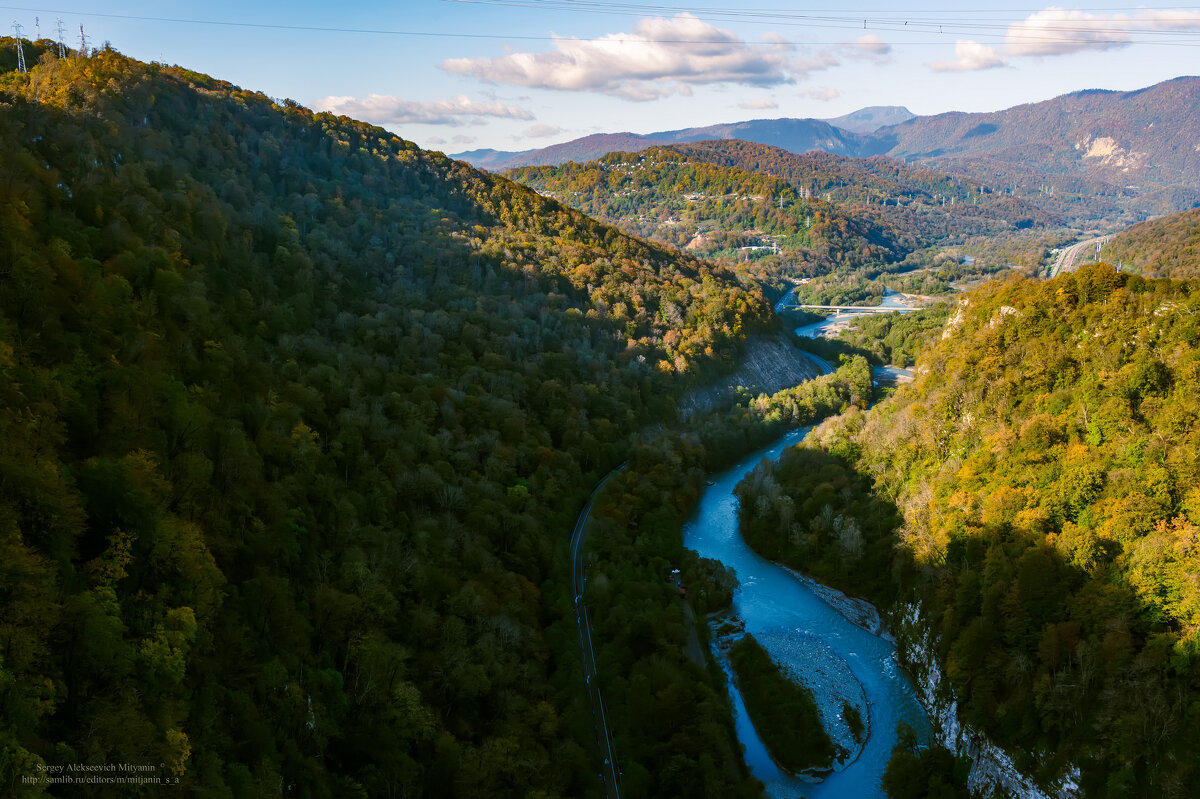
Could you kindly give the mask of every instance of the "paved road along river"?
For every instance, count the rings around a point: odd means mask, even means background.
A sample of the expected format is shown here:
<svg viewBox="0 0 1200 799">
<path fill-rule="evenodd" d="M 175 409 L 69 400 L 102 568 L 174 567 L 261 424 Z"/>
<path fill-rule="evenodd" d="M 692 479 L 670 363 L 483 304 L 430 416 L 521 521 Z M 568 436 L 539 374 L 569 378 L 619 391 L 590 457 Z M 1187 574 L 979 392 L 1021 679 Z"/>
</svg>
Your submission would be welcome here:
<svg viewBox="0 0 1200 799">
<path fill-rule="evenodd" d="M 772 797 L 863 797 L 884 796 L 880 781 L 896 739 L 896 722 L 903 720 L 914 728 L 922 741 L 929 741 L 929 723 L 910 682 L 893 658 L 895 647 L 890 640 L 855 624 L 822 597 L 820 587 L 756 555 L 740 536 L 734 487 L 764 458 L 776 459 L 785 448 L 799 441 L 807 431 L 794 431 L 727 471 L 714 476 L 684 534 L 684 545 L 735 570 L 740 583 L 734 597 L 733 611 L 776 661 L 788 665 L 812 687 L 829 727 L 845 729 L 840 714 L 843 699 L 858 707 L 869 726 L 869 736 L 858 757 L 820 782 L 804 782 L 781 772 L 770 759 L 748 720 L 742 700 L 731 683 L 738 734 L 746 749 L 746 760 L 753 774 L 765 783 Z"/>
</svg>

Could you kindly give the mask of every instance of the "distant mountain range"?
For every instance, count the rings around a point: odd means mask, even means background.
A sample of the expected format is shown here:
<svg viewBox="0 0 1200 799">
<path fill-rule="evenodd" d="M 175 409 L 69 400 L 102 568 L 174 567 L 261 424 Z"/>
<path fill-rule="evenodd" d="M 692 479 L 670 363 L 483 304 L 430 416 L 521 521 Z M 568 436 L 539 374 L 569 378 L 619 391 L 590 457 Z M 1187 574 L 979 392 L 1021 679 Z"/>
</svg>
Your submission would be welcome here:
<svg viewBox="0 0 1200 799">
<path fill-rule="evenodd" d="M 1166 213 L 1200 205 L 1200 77 L 1181 77 L 1131 92 L 1088 90 L 990 113 L 950 113 L 919 117 L 900 107 L 870 107 L 836 119 L 764 119 L 646 134 L 599 134 L 541 149 L 515 153 L 481 149 L 452 156 L 493 171 L 524 165 L 556 165 L 572 161 L 591 161 L 611 151 L 635 151 L 658 145 L 717 139 L 739 139 L 801 153 L 815 150 L 850 157 L 885 155 L 907 162 L 926 162 L 940 170 L 965 175 L 983 183 L 1025 193 L 1065 192 L 1118 198 L 1145 214 Z"/>
<path fill-rule="evenodd" d="M 886 145 L 885 153 L 900 160 L 934 162 L 942 169 L 970 176 L 983 182 L 1032 189 L 1040 184 L 1050 191 L 1079 180 L 1108 185 L 1110 190 L 1138 200 L 1148 213 L 1163 213 L 1200 205 L 1200 77 L 1181 77 L 1139 90 L 1124 92 L 1093 90 L 1072 93 L 1045 102 L 1023 105 L 992 113 L 951 113 L 922 117 L 878 131 L 874 136 Z"/>
<path fill-rule="evenodd" d="M 916 118 L 907 108 L 895 106 L 874 106 L 829 120 L 787 118 L 754 120 L 642 134 L 629 133 L 596 134 L 543 148 L 516 152 L 482 149 L 458 153 L 450 156 L 491 171 L 500 171 L 519 166 L 541 166 L 594 160 L 612 152 L 636 152 L 650 147 L 697 141 L 738 139 L 772 146 L 798 153 L 816 150 L 853 157 L 877 153 L 879 146 L 869 135 L 885 125 L 892 125 Z"/>
</svg>

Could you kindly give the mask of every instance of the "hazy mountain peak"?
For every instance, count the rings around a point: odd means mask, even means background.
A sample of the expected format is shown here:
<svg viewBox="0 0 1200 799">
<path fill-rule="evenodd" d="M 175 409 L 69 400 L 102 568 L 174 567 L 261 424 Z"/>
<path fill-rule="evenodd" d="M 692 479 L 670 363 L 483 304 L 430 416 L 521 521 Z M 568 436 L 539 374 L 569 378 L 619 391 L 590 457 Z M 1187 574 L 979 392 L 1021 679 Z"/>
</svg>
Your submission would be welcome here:
<svg viewBox="0 0 1200 799">
<path fill-rule="evenodd" d="M 829 124 L 842 129 L 861 134 L 871 134 L 883 127 L 903 123 L 917 116 L 903 106 L 872 106 L 863 108 L 845 115 L 823 120 Z"/>
</svg>

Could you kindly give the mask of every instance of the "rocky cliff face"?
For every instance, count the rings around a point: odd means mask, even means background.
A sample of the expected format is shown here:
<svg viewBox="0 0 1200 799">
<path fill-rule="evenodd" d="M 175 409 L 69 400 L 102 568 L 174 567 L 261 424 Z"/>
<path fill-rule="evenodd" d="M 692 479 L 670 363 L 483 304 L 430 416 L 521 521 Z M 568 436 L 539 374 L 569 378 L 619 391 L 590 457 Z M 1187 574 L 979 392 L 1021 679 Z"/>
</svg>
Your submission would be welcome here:
<svg viewBox="0 0 1200 799">
<path fill-rule="evenodd" d="M 956 700 L 953 690 L 933 656 L 939 642 L 923 620 L 920 605 L 916 603 L 908 603 L 897 607 L 894 628 L 897 638 L 897 654 L 902 663 L 910 672 L 921 702 L 929 716 L 930 723 L 939 742 L 957 755 L 965 755 L 973 761 L 967 787 L 977 795 L 1007 795 L 1021 799 L 1077 799 L 1082 795 L 1078 784 L 1079 770 L 1073 766 L 1052 785 L 1042 786 L 1020 771 L 1007 753 L 989 740 L 986 735 L 959 720 Z"/>
</svg>

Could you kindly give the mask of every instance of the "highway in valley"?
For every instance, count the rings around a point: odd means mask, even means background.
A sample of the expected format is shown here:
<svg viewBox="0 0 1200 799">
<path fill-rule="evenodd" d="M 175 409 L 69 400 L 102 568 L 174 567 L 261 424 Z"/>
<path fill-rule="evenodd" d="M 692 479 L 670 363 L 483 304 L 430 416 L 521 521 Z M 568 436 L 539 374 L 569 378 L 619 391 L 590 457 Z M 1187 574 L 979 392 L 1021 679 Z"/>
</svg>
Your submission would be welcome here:
<svg viewBox="0 0 1200 799">
<path fill-rule="evenodd" d="M 1050 268 L 1047 274 L 1047 278 L 1053 278 L 1065 272 L 1075 271 L 1077 266 L 1089 261 L 1082 260 L 1091 248 L 1095 249 L 1098 255 L 1101 247 L 1110 240 L 1111 236 L 1104 236 L 1079 242 L 1060 251 L 1054 263 Z"/>
<path fill-rule="evenodd" d="M 580 641 L 581 655 L 590 706 L 597 737 L 598 746 L 603 758 L 602 776 L 608 799 L 620 799 L 619 774 L 597 673 L 592 633 L 584 596 L 586 582 L 583 559 L 584 534 L 595 497 L 617 473 L 624 469 L 623 463 L 597 484 L 577 518 L 571 541 L 572 576 L 571 583 Z"/>
</svg>

